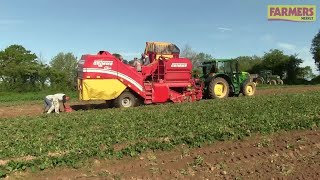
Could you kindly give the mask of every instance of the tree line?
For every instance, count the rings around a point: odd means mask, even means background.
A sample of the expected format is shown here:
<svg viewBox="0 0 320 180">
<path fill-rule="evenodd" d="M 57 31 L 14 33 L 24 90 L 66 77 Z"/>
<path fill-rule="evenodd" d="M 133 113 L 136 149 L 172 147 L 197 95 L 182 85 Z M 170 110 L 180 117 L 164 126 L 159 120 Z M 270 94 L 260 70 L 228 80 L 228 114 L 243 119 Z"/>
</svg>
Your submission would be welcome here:
<svg viewBox="0 0 320 180">
<path fill-rule="evenodd" d="M 257 55 L 249 56 L 240 56 L 233 59 L 239 60 L 239 70 L 248 72 L 252 74 L 261 74 L 261 71 L 267 70 L 271 70 L 272 74 L 280 76 L 280 78 L 285 80 L 286 84 L 298 84 L 305 83 L 309 80 L 314 78 L 317 76 L 312 72 L 312 68 L 309 66 L 301 67 L 301 63 L 304 61 L 296 56 L 298 55 L 287 55 L 282 51 L 278 49 L 271 49 L 267 52 L 265 52 L 263 56 L 255 56 Z M 214 60 L 215 58 L 208 54 L 202 53 L 197 53 L 191 50 L 190 47 L 186 47 L 183 51 L 182 55 L 191 59 L 195 68 L 202 63 L 201 62 L 209 60 Z M 195 71 L 201 71 L 200 67 L 199 69 L 195 69 Z"/>
<path fill-rule="evenodd" d="M 75 89 L 76 85 L 75 83 L 76 81 L 77 58 L 71 53 L 59 53 L 50 60 L 49 64 L 44 63 L 42 58 L 24 47 L 22 45 L 18 45 L 14 44 L 1 51 L 0 52 L 0 90 L 3 91 L 24 92 L 28 92 L 46 90 L 50 89 L 59 91 L 64 90 L 70 90 Z"/>
<path fill-rule="evenodd" d="M 76 90 L 77 86 L 77 81 L 76 77 L 77 73 L 77 58 L 70 52 L 65 53 L 61 52 L 52 58 L 48 64 L 44 63 L 42 57 L 35 54 L 21 45 L 14 44 L 0 51 L 0 91 L 23 92 L 39 91 L 51 89 L 59 91 Z M 284 54 L 280 49 L 271 49 L 267 52 L 265 52 L 263 56 L 240 56 L 236 58 L 240 63 L 240 70 L 254 74 L 258 74 L 262 70 L 271 70 L 273 74 L 278 75 L 283 79 L 286 84 L 302 84 L 308 82 L 320 83 L 320 76 L 316 76 L 313 74 L 310 66 L 301 67 L 303 60 L 298 58 L 296 54 L 290 55 Z M 200 53 L 193 51 L 189 45 L 186 45 L 181 52 L 181 56 L 189 58 L 195 68 L 200 65 L 202 61 L 215 59 L 212 55 L 201 52 Z M 313 55 L 314 61 L 318 71 L 320 70 L 320 30 L 314 37 L 311 43 L 310 51 Z M 115 53 L 112 55 L 122 59 L 124 63 L 129 64 L 133 62 L 122 58 L 121 54 Z M 307 81 L 306 79 L 312 79 L 311 81 Z"/>
</svg>

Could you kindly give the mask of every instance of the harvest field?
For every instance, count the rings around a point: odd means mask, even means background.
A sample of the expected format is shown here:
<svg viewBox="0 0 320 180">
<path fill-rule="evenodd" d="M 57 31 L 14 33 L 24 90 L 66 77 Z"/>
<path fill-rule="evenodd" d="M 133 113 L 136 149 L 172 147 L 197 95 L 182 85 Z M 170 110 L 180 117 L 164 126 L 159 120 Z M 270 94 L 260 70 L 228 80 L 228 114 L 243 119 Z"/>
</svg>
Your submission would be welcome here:
<svg viewBox="0 0 320 180">
<path fill-rule="evenodd" d="M 79 111 L 51 115 L 41 114 L 42 101 L 26 100 L 19 105 L 15 103 L 7 104 L 0 104 L 0 126 L 1 130 L 0 143 L 0 176 L 9 178 L 34 179 L 82 178 L 95 179 L 123 179 L 137 178 L 166 179 L 170 178 L 215 179 L 248 179 L 280 177 L 287 178 L 315 179 L 319 175 L 320 161 L 320 135 L 319 131 L 320 119 L 320 108 L 319 104 L 320 94 L 320 86 L 284 86 L 280 87 L 263 87 L 257 90 L 256 97 L 247 97 L 229 98 L 222 100 L 205 100 L 193 103 L 156 105 L 147 106 L 125 109 L 108 109 L 104 108 L 85 110 L 80 102 L 74 100 L 71 104 Z"/>
</svg>

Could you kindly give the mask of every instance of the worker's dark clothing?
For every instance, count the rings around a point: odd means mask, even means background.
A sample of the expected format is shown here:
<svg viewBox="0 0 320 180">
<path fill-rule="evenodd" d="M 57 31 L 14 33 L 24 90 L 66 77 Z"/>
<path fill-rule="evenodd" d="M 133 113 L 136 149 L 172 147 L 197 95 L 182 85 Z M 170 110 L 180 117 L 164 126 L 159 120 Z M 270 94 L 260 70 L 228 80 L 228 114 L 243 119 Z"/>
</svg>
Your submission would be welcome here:
<svg viewBox="0 0 320 180">
<path fill-rule="evenodd" d="M 134 60 L 133 65 L 139 73 L 140 71 L 141 73 L 142 67 L 141 68 L 142 65 L 141 60 L 140 62 L 137 58 L 137 60 Z"/>
<path fill-rule="evenodd" d="M 150 60 L 148 56 L 146 56 L 143 60 L 143 64 L 146 65 L 150 64 Z"/>
<path fill-rule="evenodd" d="M 49 110 L 52 105 L 52 101 L 50 100 L 46 97 L 45 96 L 44 103 L 44 111 L 47 112 Z"/>
</svg>

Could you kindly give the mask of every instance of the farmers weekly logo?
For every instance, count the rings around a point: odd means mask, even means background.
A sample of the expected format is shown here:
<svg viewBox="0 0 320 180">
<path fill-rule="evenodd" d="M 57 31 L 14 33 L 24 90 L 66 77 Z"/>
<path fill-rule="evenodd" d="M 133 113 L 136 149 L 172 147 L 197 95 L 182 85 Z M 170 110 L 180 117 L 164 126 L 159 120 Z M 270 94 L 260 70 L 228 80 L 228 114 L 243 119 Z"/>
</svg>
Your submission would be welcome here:
<svg viewBox="0 0 320 180">
<path fill-rule="evenodd" d="M 314 5 L 268 5 L 268 20 L 281 20 L 288 21 L 305 22 L 309 22 L 316 21 L 316 6 Z"/>
</svg>

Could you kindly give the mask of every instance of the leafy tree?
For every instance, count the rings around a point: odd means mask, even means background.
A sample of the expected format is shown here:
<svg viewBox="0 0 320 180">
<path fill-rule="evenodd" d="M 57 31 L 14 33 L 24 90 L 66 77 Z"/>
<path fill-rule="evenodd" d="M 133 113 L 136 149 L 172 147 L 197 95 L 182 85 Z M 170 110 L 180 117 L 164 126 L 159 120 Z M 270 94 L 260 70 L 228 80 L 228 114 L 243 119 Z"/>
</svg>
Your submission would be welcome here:
<svg viewBox="0 0 320 180">
<path fill-rule="evenodd" d="M 300 71 L 298 75 L 299 75 L 298 78 L 307 79 L 312 79 L 316 77 L 316 76 L 313 72 L 311 67 L 310 66 L 306 66 L 301 68 L 300 67 Z"/>
<path fill-rule="evenodd" d="M 206 61 L 213 60 L 214 58 L 213 59 L 212 55 L 201 52 L 198 54 L 197 54 L 196 58 L 200 63 Z"/>
<path fill-rule="evenodd" d="M 37 60 L 37 56 L 30 51 L 25 49 L 23 46 L 14 44 L 8 47 L 4 50 L 0 52 L 0 76 L 2 81 L 4 85 L 6 90 L 12 90 L 21 92 L 24 91 L 33 91 L 39 89 L 39 81 L 41 74 L 39 74 L 43 67 Z"/>
<path fill-rule="evenodd" d="M 47 81 L 51 80 L 50 79 L 51 73 L 52 75 L 51 70 L 51 68 L 46 64 L 41 63 L 40 65 L 41 67 L 38 72 L 39 74 L 39 85 L 41 90 L 43 90 L 47 88 L 49 87 L 46 85 Z"/>
<path fill-rule="evenodd" d="M 123 60 L 124 64 L 125 62 L 124 63 L 125 59 L 124 61 L 123 56 L 117 53 L 113 53 L 115 54 L 111 54 L 120 60 Z"/>
<path fill-rule="evenodd" d="M 263 67 L 265 67 L 267 69 L 272 70 L 272 73 L 276 75 L 278 75 L 282 78 L 284 76 L 287 63 L 288 63 L 289 57 L 283 53 L 283 51 L 276 49 L 271 49 L 270 51 L 265 53 L 263 57 Z"/>
<path fill-rule="evenodd" d="M 254 68 L 255 68 L 262 63 L 262 58 L 257 56 L 240 56 L 236 58 L 239 62 L 239 70 L 242 71 L 246 71 L 252 73 L 257 73 Z"/>
<path fill-rule="evenodd" d="M 198 59 L 199 57 L 198 58 L 198 53 L 193 50 L 192 50 L 191 46 L 187 44 L 183 49 L 180 54 L 181 57 L 184 57 L 190 59 L 193 65 L 193 68 L 195 68 L 200 65 L 200 60 Z"/>
<path fill-rule="evenodd" d="M 71 53 L 66 53 L 60 52 L 54 57 L 52 59 L 50 63 L 52 71 L 51 78 L 51 82 L 54 87 L 60 89 L 65 89 L 74 88 L 76 85 L 77 65 L 77 58 Z"/>
<path fill-rule="evenodd" d="M 312 41 L 311 47 L 310 50 L 313 56 L 313 58 L 314 60 L 318 70 L 320 70 L 320 29 L 319 31 L 314 37 Z"/>
<path fill-rule="evenodd" d="M 267 69 L 265 68 L 263 63 L 260 63 L 253 65 L 251 69 L 247 71 L 250 73 L 255 74 L 259 74 L 260 72 L 261 71 Z"/>
<path fill-rule="evenodd" d="M 213 55 L 207 54 L 202 52 L 198 53 L 196 51 L 192 50 L 191 46 L 187 44 L 183 49 L 180 54 L 181 57 L 184 57 L 190 59 L 192 63 L 193 67 L 196 71 L 199 71 L 199 65 L 201 65 L 201 63 L 205 61 L 211 60 L 215 59 L 211 56 Z"/>
<path fill-rule="evenodd" d="M 290 55 L 288 59 L 285 67 L 285 71 L 287 76 L 286 78 L 287 80 L 292 82 L 296 81 L 298 77 L 301 72 L 301 68 L 300 67 L 299 68 L 300 64 L 304 61 L 296 56 L 298 55 Z"/>
<path fill-rule="evenodd" d="M 123 56 L 117 53 L 116 53 L 112 54 L 112 55 L 121 60 L 122 59 L 124 64 L 129 64 L 129 61 L 125 59 L 123 59 Z"/>
<path fill-rule="evenodd" d="M 129 66 L 130 65 L 133 65 L 134 61 L 135 60 L 132 60 L 128 61 Z"/>
<path fill-rule="evenodd" d="M 112 55 L 119 59 L 122 57 L 121 55 L 117 53 L 113 53 Z"/>
</svg>

